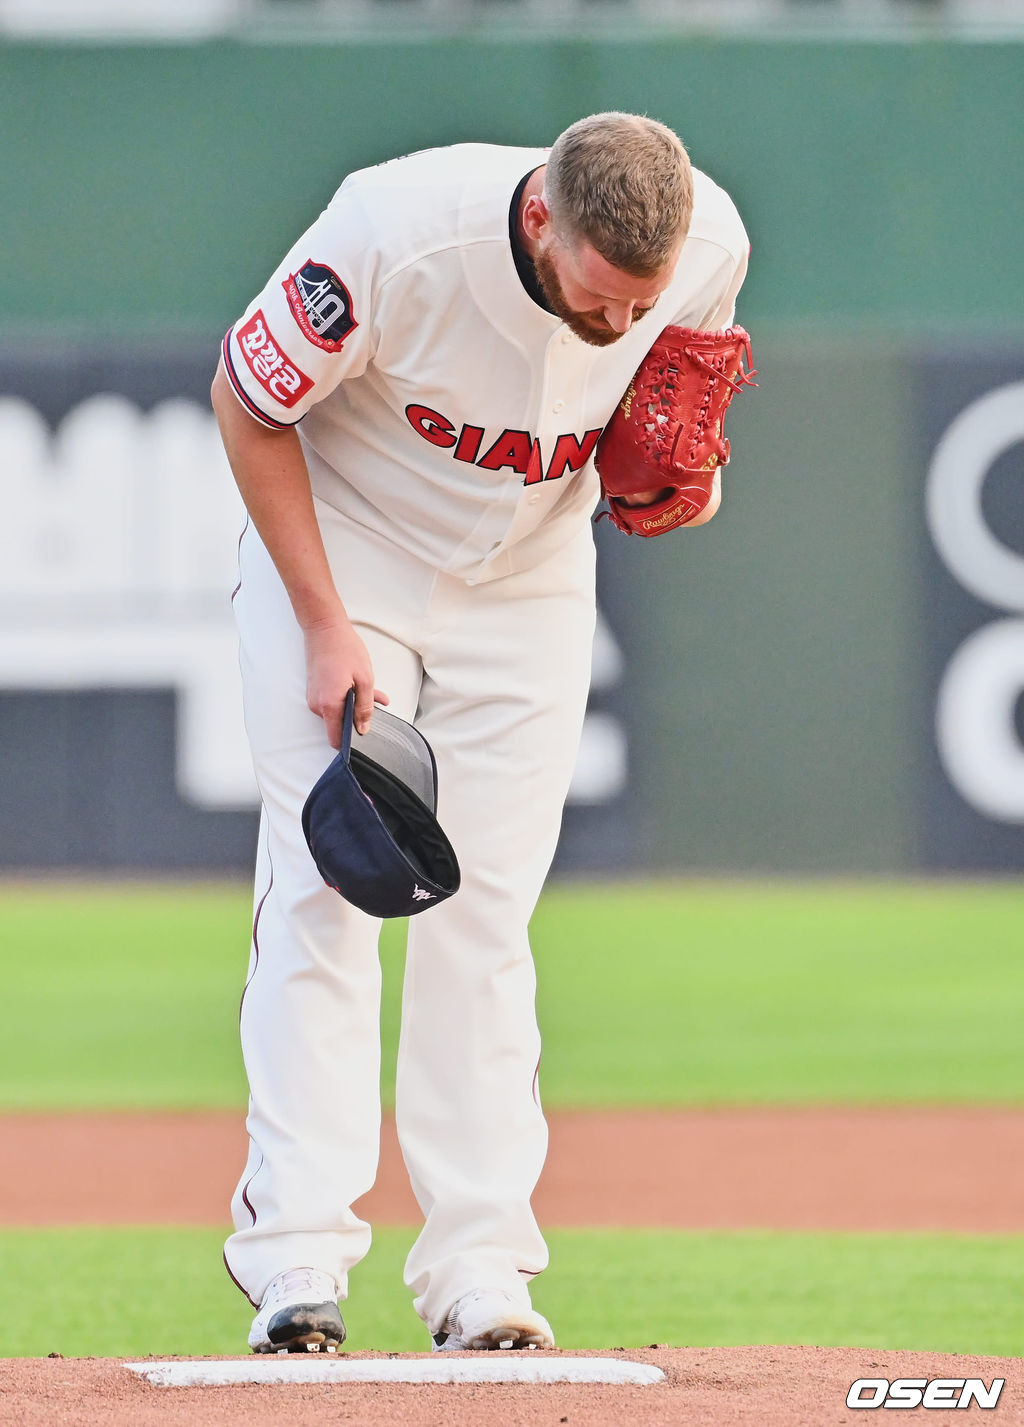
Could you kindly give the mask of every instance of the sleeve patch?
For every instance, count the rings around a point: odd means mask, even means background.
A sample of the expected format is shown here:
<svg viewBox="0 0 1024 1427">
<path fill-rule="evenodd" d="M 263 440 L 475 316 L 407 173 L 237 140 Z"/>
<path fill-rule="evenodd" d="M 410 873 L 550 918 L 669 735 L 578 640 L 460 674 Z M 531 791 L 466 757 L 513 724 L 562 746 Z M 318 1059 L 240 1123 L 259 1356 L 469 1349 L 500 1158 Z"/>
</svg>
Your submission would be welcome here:
<svg viewBox="0 0 1024 1427">
<path fill-rule="evenodd" d="M 295 405 L 312 389 L 313 381 L 285 355 L 271 333 L 262 309 L 257 309 L 245 324 L 237 329 L 236 334 L 241 355 L 252 374 L 272 399 L 287 409 Z"/>
<path fill-rule="evenodd" d="M 346 286 L 331 268 L 309 260 L 295 273 L 290 275 L 282 284 L 290 308 L 301 331 L 308 341 L 325 351 L 334 352 L 340 350 L 345 339 L 358 325 L 353 312 L 352 298 Z"/>
</svg>

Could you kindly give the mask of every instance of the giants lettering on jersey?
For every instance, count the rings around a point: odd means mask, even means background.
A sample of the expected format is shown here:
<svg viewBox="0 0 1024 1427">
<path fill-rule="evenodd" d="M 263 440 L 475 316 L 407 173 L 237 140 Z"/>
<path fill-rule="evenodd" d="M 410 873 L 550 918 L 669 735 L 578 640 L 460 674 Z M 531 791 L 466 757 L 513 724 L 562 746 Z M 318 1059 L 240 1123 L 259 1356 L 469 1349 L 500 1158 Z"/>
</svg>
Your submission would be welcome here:
<svg viewBox="0 0 1024 1427">
<path fill-rule="evenodd" d="M 588 430 L 580 440 L 574 433 L 559 434 L 546 471 L 543 467 L 539 441 L 526 431 L 507 429 L 481 454 L 485 429 L 464 423 L 460 430 L 444 415 L 426 406 L 411 404 L 406 409 L 406 418 L 421 437 L 439 448 L 450 449 L 454 458 L 494 472 L 507 466 L 523 476 L 525 485 L 562 478 L 567 471 L 576 472 L 584 466 L 592 454 L 603 428 Z"/>
<path fill-rule="evenodd" d="M 331 268 L 310 260 L 282 283 L 291 310 L 301 331 L 308 341 L 325 351 L 339 351 L 346 337 L 358 324 L 353 313 L 351 296 L 346 286 Z"/>
<path fill-rule="evenodd" d="M 293 407 L 313 386 L 312 380 L 284 355 L 270 332 L 262 309 L 257 309 L 245 325 L 238 329 L 237 334 L 240 350 L 252 374 L 274 400 L 286 407 Z"/>
</svg>

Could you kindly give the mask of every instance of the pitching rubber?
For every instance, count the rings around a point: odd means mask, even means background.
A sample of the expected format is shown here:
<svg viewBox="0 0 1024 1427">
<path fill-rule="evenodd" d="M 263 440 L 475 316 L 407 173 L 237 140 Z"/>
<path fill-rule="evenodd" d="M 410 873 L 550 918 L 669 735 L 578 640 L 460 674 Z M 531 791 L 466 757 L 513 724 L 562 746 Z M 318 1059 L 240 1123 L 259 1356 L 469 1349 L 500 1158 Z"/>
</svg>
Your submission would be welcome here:
<svg viewBox="0 0 1024 1427">
<path fill-rule="evenodd" d="M 652 1385 L 666 1380 L 662 1370 L 647 1364 L 600 1357 L 588 1358 L 492 1353 L 479 1357 L 448 1353 L 402 1359 L 354 1359 L 316 1355 L 254 1357 L 241 1360 L 185 1360 L 127 1363 L 123 1366 L 157 1386 L 184 1387 L 247 1384 L 299 1384 L 333 1382 L 447 1384 L 504 1383 L 593 1383 L 627 1385 Z"/>
</svg>

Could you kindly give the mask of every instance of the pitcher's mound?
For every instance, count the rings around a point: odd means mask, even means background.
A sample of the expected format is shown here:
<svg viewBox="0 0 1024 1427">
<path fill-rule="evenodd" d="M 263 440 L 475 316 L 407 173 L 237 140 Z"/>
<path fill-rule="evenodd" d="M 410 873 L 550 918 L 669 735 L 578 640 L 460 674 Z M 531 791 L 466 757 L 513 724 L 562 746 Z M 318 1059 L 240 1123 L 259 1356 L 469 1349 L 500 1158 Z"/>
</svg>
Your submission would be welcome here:
<svg viewBox="0 0 1024 1427">
<path fill-rule="evenodd" d="M 895 1379 L 944 1380 L 935 1391 L 943 1405 L 954 1408 L 964 1380 L 977 1379 L 990 1400 L 997 1379 L 1002 1379 L 995 1416 L 981 1418 L 1004 1427 L 1024 1427 L 1024 1362 L 1019 1358 L 974 1357 L 874 1349 L 751 1346 L 728 1348 L 651 1348 L 596 1352 L 460 1353 L 457 1365 L 443 1355 L 340 1354 L 335 1357 L 267 1358 L 254 1365 L 254 1358 L 152 1359 L 130 1364 L 112 1359 L 25 1359 L 0 1361 L 0 1389 L 4 1427 L 219 1427 L 324 1427 L 327 1423 L 358 1427 L 630 1427 L 829 1427 L 881 1420 L 860 1415 Z M 568 1372 L 571 1363 L 588 1365 L 593 1373 L 646 1365 L 664 1375 L 652 1383 L 468 1380 L 474 1363 L 485 1370 Z M 223 1386 L 158 1386 L 137 1370 L 237 1372 L 250 1379 Z M 396 1377 L 439 1360 L 419 1371 L 464 1372 L 463 1382 L 397 1381 Z M 862 1389 L 862 1409 L 846 1405 L 850 1388 L 860 1378 L 873 1384 Z M 292 1372 L 290 1383 L 253 1382 L 253 1373 Z M 295 1381 L 295 1375 L 310 1369 L 323 1373 L 323 1380 Z M 976 1398 L 964 1413 L 988 1413 Z M 376 1381 L 355 1381 L 352 1374 L 374 1373 Z"/>
</svg>

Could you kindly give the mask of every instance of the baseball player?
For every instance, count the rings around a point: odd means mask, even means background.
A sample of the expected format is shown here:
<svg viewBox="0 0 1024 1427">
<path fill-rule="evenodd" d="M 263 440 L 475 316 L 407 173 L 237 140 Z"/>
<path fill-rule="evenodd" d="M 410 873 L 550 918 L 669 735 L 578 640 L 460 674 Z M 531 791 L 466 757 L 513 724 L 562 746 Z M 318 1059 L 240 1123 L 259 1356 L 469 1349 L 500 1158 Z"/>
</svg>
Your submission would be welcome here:
<svg viewBox="0 0 1024 1427">
<path fill-rule="evenodd" d="M 409 922 L 395 1109 L 402 1152 L 425 1222 L 406 1263 L 405 1280 L 437 1349 L 553 1346 L 552 1328 L 531 1306 L 528 1283 L 548 1262 L 530 1202 L 548 1143 L 538 1092 L 539 1041 L 528 924 L 555 849 L 586 707 L 595 612 L 592 516 L 601 493 L 593 450 L 644 356 L 668 323 L 715 332 L 729 325 L 748 259 L 747 237 L 730 197 L 691 165 L 677 136 L 651 119 L 610 112 L 574 123 L 549 149 L 466 144 L 409 155 L 351 175 L 227 334 L 211 395 L 249 520 L 241 539 L 237 611 L 248 737 L 262 798 L 250 969 L 241 1007 L 241 1036 L 250 1089 L 250 1155 L 233 1200 L 227 1269 L 257 1310 L 248 1342 L 256 1352 L 334 1349 L 346 1334 L 338 1308 L 371 1234 L 352 1206 L 375 1182 L 379 1136 L 379 924 L 322 884 L 299 825 L 302 803 L 338 748 L 346 692 L 355 688 L 357 731 L 368 728 L 375 700 L 418 726 L 436 755 L 439 817 L 463 870 L 460 892 Z M 652 468 L 650 487 L 623 497 L 624 507 L 663 500 L 667 482 Z M 690 524 L 711 518 L 721 495 L 716 475 L 710 501 Z"/>
</svg>

